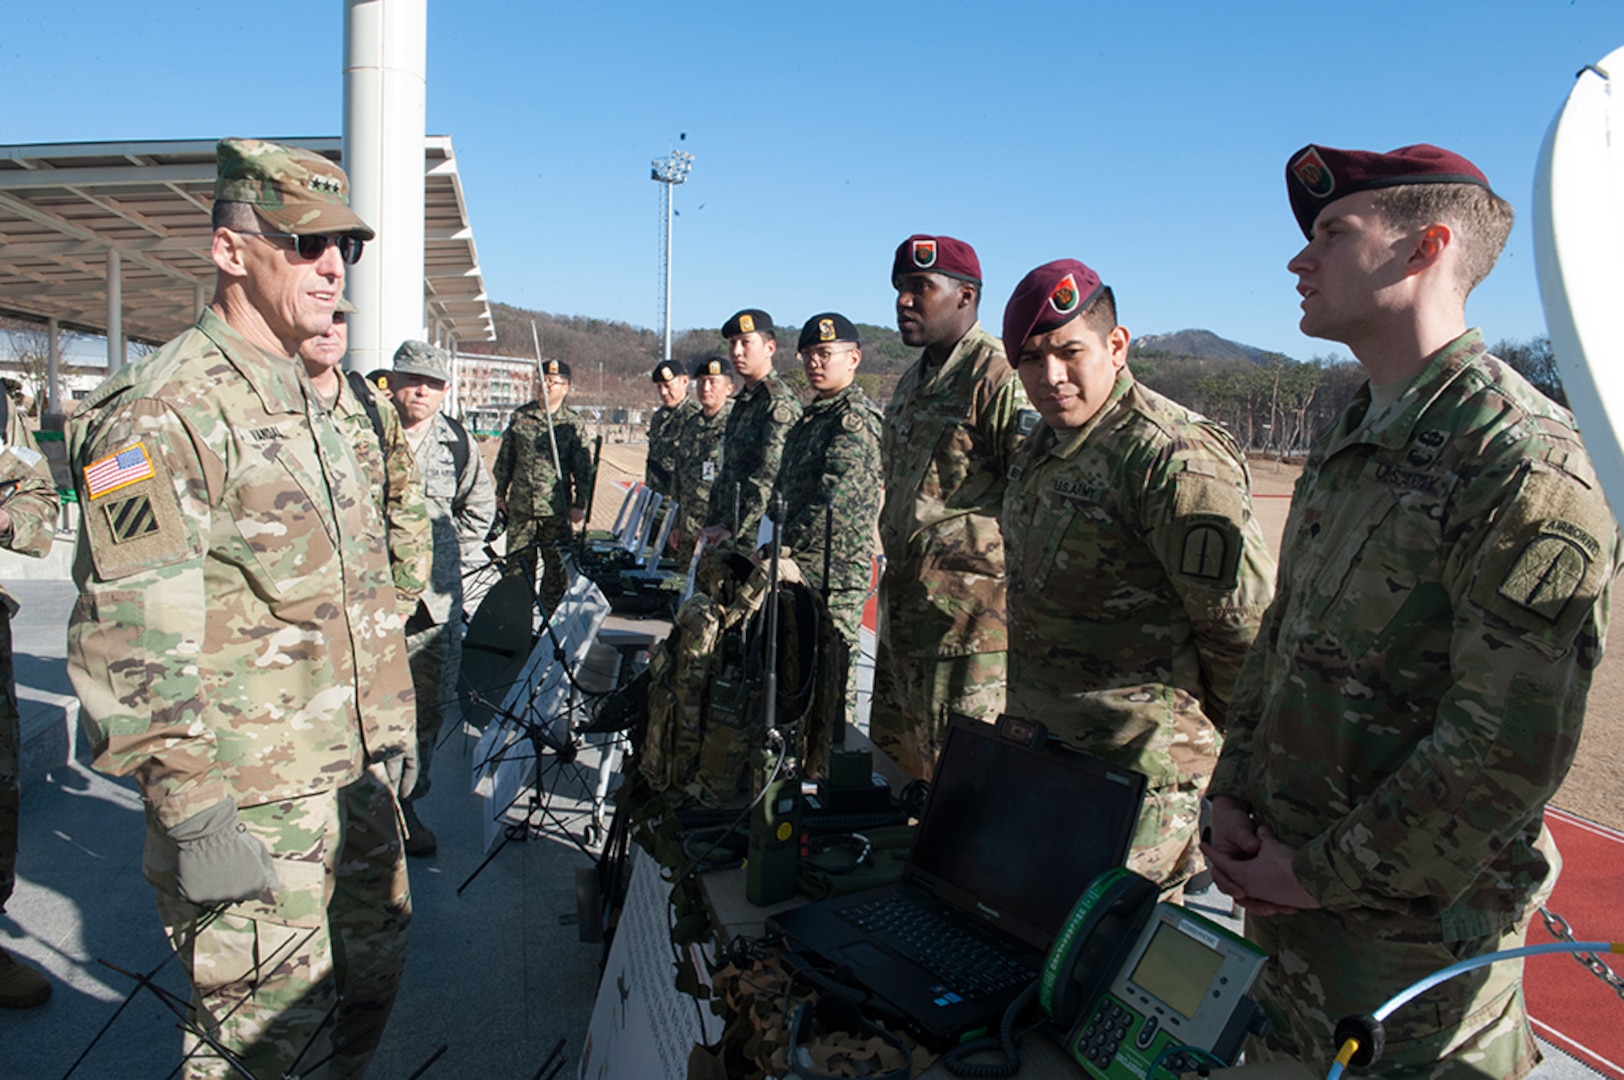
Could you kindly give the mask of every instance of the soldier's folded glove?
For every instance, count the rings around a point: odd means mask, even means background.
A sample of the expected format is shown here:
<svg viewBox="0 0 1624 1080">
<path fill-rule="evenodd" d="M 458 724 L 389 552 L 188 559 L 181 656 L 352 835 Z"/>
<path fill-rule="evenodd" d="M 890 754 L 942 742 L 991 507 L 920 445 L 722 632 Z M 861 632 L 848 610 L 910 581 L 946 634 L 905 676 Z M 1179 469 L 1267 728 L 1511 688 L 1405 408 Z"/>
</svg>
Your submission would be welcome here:
<svg viewBox="0 0 1624 1080">
<path fill-rule="evenodd" d="M 238 809 L 233 800 L 225 799 L 174 826 L 167 833 L 176 846 L 176 886 L 180 896 L 191 903 L 202 906 L 230 903 L 258 896 L 277 887 L 277 877 L 271 853 L 261 841 L 247 832 L 239 820 Z"/>
<path fill-rule="evenodd" d="M 409 799 L 416 788 L 419 776 L 418 751 L 414 741 L 409 740 L 406 749 L 401 753 L 386 759 L 382 763 L 389 781 L 400 799 Z"/>
</svg>

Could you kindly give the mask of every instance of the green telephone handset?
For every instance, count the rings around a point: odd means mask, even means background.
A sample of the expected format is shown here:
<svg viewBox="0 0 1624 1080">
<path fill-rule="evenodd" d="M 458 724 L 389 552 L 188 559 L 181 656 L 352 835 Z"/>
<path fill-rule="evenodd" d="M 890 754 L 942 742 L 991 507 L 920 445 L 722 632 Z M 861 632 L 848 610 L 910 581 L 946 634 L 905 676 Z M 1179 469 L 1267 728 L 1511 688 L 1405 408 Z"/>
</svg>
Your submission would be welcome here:
<svg viewBox="0 0 1624 1080">
<path fill-rule="evenodd" d="M 1172 1078 L 1212 1057 L 1231 1064 L 1249 1033 L 1266 1034 L 1267 1022 L 1249 992 L 1268 957 L 1260 949 L 1212 921 L 1175 903 L 1159 902 L 1155 884 L 1123 868 L 1102 873 L 1084 893 L 1058 935 L 1039 982 L 1039 1002 L 1064 1038 L 1062 1045 L 1094 1080 L 1156 1080 L 1150 1073 L 1163 1064 Z"/>
</svg>

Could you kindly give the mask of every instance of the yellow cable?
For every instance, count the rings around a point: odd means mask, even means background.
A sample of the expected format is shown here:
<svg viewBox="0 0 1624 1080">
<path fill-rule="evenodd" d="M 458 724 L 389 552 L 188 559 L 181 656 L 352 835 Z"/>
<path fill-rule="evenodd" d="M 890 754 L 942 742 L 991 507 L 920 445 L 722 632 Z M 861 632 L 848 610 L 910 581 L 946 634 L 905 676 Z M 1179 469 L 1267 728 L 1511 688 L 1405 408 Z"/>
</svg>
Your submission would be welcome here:
<svg viewBox="0 0 1624 1080">
<path fill-rule="evenodd" d="M 1359 1039 L 1350 1037 L 1344 1041 L 1335 1059 L 1336 1064 L 1346 1067 L 1360 1048 Z"/>
</svg>

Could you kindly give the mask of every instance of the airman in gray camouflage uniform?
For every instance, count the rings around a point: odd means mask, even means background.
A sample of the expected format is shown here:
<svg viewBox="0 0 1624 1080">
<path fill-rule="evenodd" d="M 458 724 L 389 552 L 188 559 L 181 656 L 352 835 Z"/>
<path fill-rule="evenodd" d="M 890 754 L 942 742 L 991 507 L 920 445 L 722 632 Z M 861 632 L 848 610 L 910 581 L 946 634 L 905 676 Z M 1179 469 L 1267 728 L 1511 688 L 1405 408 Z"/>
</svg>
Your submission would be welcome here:
<svg viewBox="0 0 1624 1080">
<path fill-rule="evenodd" d="M 379 510 L 341 424 L 320 405 L 296 357 L 300 343 L 328 328 L 350 262 L 372 232 L 347 206 L 347 177 L 327 159 L 308 151 L 251 140 L 223 140 L 218 148 L 212 257 L 219 271 L 214 300 L 193 329 L 105 380 L 69 424 L 69 444 L 84 517 L 73 574 L 81 592 L 68 626 L 68 665 L 98 769 L 138 780 L 148 816 L 144 873 L 157 889 L 159 913 L 194 985 L 194 1016 L 258 1076 L 281 1076 L 309 1042 L 308 1061 L 339 1047 L 330 1067 L 337 1076 L 363 1073 L 388 1018 L 402 968 L 410 901 L 393 791 L 411 766 L 412 692 Z M 226 1062 L 188 1036 L 186 1077 L 237 1076 Z"/>
<path fill-rule="evenodd" d="M 1542 814 L 1575 755 L 1593 671 L 1600 661 L 1621 540 L 1571 417 L 1485 349 L 1481 333 L 1465 325 L 1465 297 L 1491 269 L 1512 226 L 1512 212 L 1471 161 L 1429 145 L 1378 154 L 1309 145 L 1288 160 L 1287 190 L 1308 243 L 1287 267 L 1298 276 L 1303 332 L 1347 344 L 1371 380 L 1314 444 L 1294 496 L 1283 545 L 1278 594 L 1234 692 L 1227 745 L 1212 779 L 1212 840 L 1206 848 L 1217 882 L 1247 907 L 1246 934 L 1273 955 L 1256 991 L 1275 1024 L 1270 1045 L 1250 1044 L 1249 1061 L 1286 1057 L 1320 1069 L 1337 1053 L 1332 1030 L 1342 1016 L 1369 1013 L 1416 980 L 1454 962 L 1523 944 L 1530 915 L 1552 888 L 1560 863 Z M 1485 967 L 1432 988 L 1385 1021 L 1385 1051 L 1372 1074 L 1406 1078 L 1521 1078 L 1539 1059 L 1525 1013 L 1520 961 Z"/>
<path fill-rule="evenodd" d="M 535 573 L 534 557 L 523 554 L 537 544 L 543 563 L 539 596 L 544 607 L 551 612 L 568 588 L 559 550 L 569 539 L 572 524 L 582 523 L 594 484 L 593 466 L 584 422 L 577 412 L 563 404 L 572 386 L 569 364 L 556 360 L 544 360 L 538 372 L 537 400 L 515 410 L 504 433 L 492 472 L 498 509 L 508 514 L 506 550 L 511 558 L 509 572 Z M 551 427 L 541 402 L 544 394 L 552 406 Z M 552 457 L 555 440 L 558 458 Z"/>
<path fill-rule="evenodd" d="M 733 406 L 733 365 L 727 358 L 714 355 L 695 360 L 691 373 L 698 398 L 698 407 L 684 422 L 677 441 L 676 494 L 679 505 L 679 516 L 675 536 L 675 549 L 684 557 L 690 555 L 700 529 L 704 526 L 709 509 L 709 496 L 720 470 L 724 434 Z"/>
<path fill-rule="evenodd" d="M 711 492 L 706 526 L 700 533 L 712 544 L 731 538 L 744 550 L 754 550 L 759 527 L 778 473 L 788 429 L 801 416 L 801 403 L 772 367 L 777 341 L 770 316 L 760 309 L 745 309 L 732 316 L 721 330 L 728 342 L 735 370 L 745 382 L 736 397 L 723 442 L 721 468 Z"/>
<path fill-rule="evenodd" d="M 776 485 L 786 504 L 781 539 L 815 593 L 827 588 L 830 617 L 848 649 L 846 688 L 848 722 L 853 719 L 861 617 L 872 580 L 875 527 L 883 495 L 880 461 L 880 412 L 853 381 L 862 356 L 856 328 L 845 317 L 832 312 L 813 316 L 802 330 L 797 348 L 815 397 L 788 434 Z M 826 537 L 829 551 L 829 577 L 824 579 Z"/>
<path fill-rule="evenodd" d="M 432 573 L 419 610 L 407 624 L 407 647 L 416 696 L 419 775 L 414 790 L 400 793 L 408 831 L 406 849 L 409 856 L 428 856 L 437 849 L 437 838 L 419 819 L 415 805 L 430 789 L 429 772 L 435 746 L 447 714 L 460 715 L 455 698 L 446 692 L 456 685 L 460 663 L 463 616 L 462 567 L 477 564 L 495 513 L 495 489 L 475 442 L 465 428 L 440 411 L 451 377 L 451 361 L 446 351 L 421 341 L 406 341 L 395 352 L 390 396 L 415 464 L 432 528 Z"/>
<path fill-rule="evenodd" d="M 879 627 L 870 735 L 909 774 L 929 779 L 945 735 L 947 714 L 958 712 L 992 722 L 1004 706 L 1006 650 L 1004 544 L 997 520 L 1015 450 L 1039 419 L 1005 358 L 1001 342 L 983 329 L 976 315 L 981 289 L 979 260 L 970 245 L 951 237 L 916 234 L 899 245 L 891 269 L 902 341 L 925 349 L 899 381 L 886 411 L 882 450 L 887 494 L 879 525 L 887 563 L 879 588 Z"/>
<path fill-rule="evenodd" d="M 648 455 L 645 468 L 645 484 L 658 494 L 670 498 L 676 495 L 679 458 L 678 442 L 686 422 L 699 411 L 699 405 L 688 395 L 689 377 L 679 364 L 664 359 L 653 370 L 652 379 L 662 404 L 650 418 L 648 434 Z"/>
<path fill-rule="evenodd" d="M 1200 800 L 1219 750 L 1231 689 L 1270 598 L 1274 566 L 1252 511 L 1247 466 L 1237 446 L 1221 427 L 1136 383 L 1125 362 L 1131 336 L 1116 320 L 1114 297 L 1090 268 L 1074 260 L 1060 260 L 1032 270 L 1019 284 L 1004 313 L 1004 345 L 1044 425 L 1018 452 L 1002 515 L 1008 574 L 1009 666 L 1008 713 L 1043 721 L 1065 742 L 1148 776 L 1147 797 L 1127 865 L 1168 890 L 1177 890 L 1200 866 L 1196 837 Z"/>
<path fill-rule="evenodd" d="M 49 553 L 54 539 L 59 504 L 56 487 L 47 464 L 22 421 L 19 403 L 8 398 L 0 403 L 5 414 L 4 443 L 0 447 L 0 517 L 0 546 L 19 554 L 41 557 Z M 12 661 L 11 619 L 19 605 L 0 585 L 0 911 L 13 892 L 18 844 L 20 796 L 20 719 Z M 51 995 L 51 984 L 39 973 L 0 948 L 0 1007 L 27 1008 L 42 1004 Z"/>
</svg>

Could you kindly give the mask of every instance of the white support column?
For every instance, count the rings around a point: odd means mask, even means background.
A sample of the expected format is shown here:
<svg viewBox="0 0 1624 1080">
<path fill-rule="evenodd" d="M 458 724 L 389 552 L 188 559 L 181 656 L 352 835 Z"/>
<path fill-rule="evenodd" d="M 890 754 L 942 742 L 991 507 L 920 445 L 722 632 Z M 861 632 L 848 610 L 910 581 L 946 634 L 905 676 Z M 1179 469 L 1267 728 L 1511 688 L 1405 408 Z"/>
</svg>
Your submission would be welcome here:
<svg viewBox="0 0 1624 1080">
<path fill-rule="evenodd" d="M 346 0 L 344 106 L 344 166 L 352 183 L 352 206 L 379 234 L 348 274 L 348 295 L 359 311 L 351 317 L 347 367 L 364 372 L 387 366 L 401 340 L 427 338 L 424 308 L 424 269 L 426 0 Z"/>
<path fill-rule="evenodd" d="M 106 274 L 108 361 L 107 370 L 109 377 L 123 366 L 125 357 L 125 344 L 122 326 L 122 304 L 121 253 L 115 248 L 109 248 L 107 253 Z"/>
<path fill-rule="evenodd" d="M 60 326 L 57 318 L 49 318 L 47 322 L 47 339 L 48 343 L 46 401 L 43 416 L 59 420 L 63 416 L 60 350 Z M 54 428 L 60 430 L 59 421 Z"/>
</svg>

